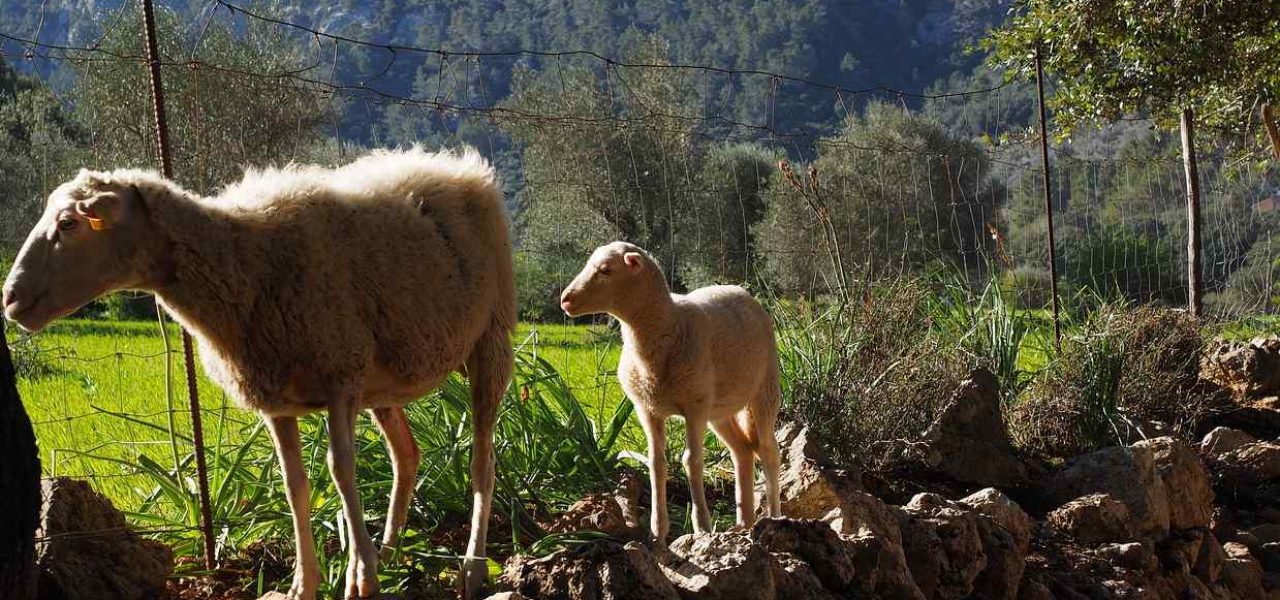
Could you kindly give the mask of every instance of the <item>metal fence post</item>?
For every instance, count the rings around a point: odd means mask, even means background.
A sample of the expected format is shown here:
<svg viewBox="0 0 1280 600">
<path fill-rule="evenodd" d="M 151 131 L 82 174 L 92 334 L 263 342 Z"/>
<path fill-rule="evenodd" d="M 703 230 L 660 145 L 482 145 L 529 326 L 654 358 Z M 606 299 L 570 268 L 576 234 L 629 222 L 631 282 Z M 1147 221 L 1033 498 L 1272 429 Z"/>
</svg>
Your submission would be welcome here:
<svg viewBox="0 0 1280 600">
<path fill-rule="evenodd" d="M 1051 283 L 1052 309 L 1055 349 L 1061 351 L 1060 307 L 1056 261 L 1056 250 L 1050 168 L 1047 135 L 1047 122 L 1043 81 L 1044 77 L 1040 51 L 1037 46 L 1035 59 L 1039 120 L 1041 154 L 1046 217 L 1047 221 L 1047 242 L 1048 265 Z"/>
<path fill-rule="evenodd" d="M 1200 220 L 1200 189 L 1194 145 L 1194 109 L 1185 107 L 1181 115 L 1181 138 L 1187 189 L 1188 265 L 1188 308 L 1193 316 L 1198 317 L 1202 316 L 1202 282 Z"/>
<path fill-rule="evenodd" d="M 201 516 L 201 529 L 204 547 L 205 568 L 212 570 L 215 565 L 215 539 L 213 533 L 207 466 L 204 445 L 192 340 L 190 334 L 184 329 L 182 333 L 182 341 L 189 401 Z M 169 151 L 167 126 L 153 4 L 152 0 L 142 0 L 146 43 L 146 55 L 154 107 L 157 151 L 162 175 L 166 178 L 172 178 L 172 164 Z"/>
</svg>

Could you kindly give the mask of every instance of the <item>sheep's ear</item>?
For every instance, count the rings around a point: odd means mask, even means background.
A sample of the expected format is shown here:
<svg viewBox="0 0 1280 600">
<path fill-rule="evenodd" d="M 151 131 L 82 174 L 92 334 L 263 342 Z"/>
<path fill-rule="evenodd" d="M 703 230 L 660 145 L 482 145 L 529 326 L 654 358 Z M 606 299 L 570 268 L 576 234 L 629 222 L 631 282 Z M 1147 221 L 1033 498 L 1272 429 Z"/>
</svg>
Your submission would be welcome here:
<svg viewBox="0 0 1280 600">
<path fill-rule="evenodd" d="M 120 192 L 106 193 L 97 195 L 89 199 L 76 202 L 75 209 L 80 215 L 84 216 L 93 230 L 104 230 L 115 226 L 127 213 L 128 205 L 140 199 L 140 194 L 135 185 Z"/>
<path fill-rule="evenodd" d="M 628 252 L 623 255 L 623 260 L 626 265 L 633 270 L 637 270 L 643 267 L 643 262 L 639 253 L 633 252 Z"/>
</svg>

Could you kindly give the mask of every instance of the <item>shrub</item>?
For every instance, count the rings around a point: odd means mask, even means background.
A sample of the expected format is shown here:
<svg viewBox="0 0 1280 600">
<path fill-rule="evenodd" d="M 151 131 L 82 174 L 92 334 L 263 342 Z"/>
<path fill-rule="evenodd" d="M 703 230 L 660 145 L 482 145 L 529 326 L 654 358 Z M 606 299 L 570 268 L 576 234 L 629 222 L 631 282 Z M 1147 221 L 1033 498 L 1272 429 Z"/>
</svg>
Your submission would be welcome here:
<svg viewBox="0 0 1280 600">
<path fill-rule="evenodd" d="M 835 461 L 875 468 L 878 455 L 893 441 L 918 439 L 931 424 L 950 393 L 966 372 L 967 362 L 954 344 L 933 328 L 926 300 L 931 291 L 921 282 L 907 280 L 870 287 L 859 300 L 812 303 L 803 299 L 775 305 L 783 375 L 785 417 L 805 423 Z"/>
<path fill-rule="evenodd" d="M 1153 420 L 1187 432 L 1218 406 L 1219 395 L 1198 384 L 1198 365 L 1206 344 L 1197 321 L 1184 311 L 1153 307 L 1127 308 L 1121 305 L 1106 305 L 1093 313 L 1075 334 L 1064 338 L 1061 351 L 1035 376 L 1007 416 L 1015 443 L 1030 450 L 1054 457 L 1067 457 L 1144 435 Z"/>
</svg>

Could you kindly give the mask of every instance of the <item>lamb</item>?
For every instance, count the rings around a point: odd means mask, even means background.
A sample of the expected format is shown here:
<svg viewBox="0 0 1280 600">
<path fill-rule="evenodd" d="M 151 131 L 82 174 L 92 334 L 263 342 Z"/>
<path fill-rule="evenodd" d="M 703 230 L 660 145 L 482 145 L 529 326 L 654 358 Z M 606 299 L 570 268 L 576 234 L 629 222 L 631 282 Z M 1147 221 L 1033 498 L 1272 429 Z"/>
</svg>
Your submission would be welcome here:
<svg viewBox="0 0 1280 600">
<path fill-rule="evenodd" d="M 354 474 L 354 422 L 359 410 L 367 408 L 384 436 L 395 472 L 382 550 L 394 547 L 405 521 L 420 454 L 405 418 L 404 405 L 438 386 L 451 372 L 464 370 L 472 385 L 473 433 L 473 513 L 462 577 L 465 598 L 474 596 L 486 573 L 485 544 L 495 478 L 493 436 L 497 411 L 514 369 L 510 340 L 516 321 L 511 247 L 502 197 L 492 167 L 474 151 L 431 153 L 416 149 L 376 152 L 338 169 L 296 166 L 252 172 L 214 198 L 199 197 L 147 170 L 83 171 L 50 194 L 45 211 L 22 248 L 3 288 L 4 316 L 33 333 L 107 292 L 123 289 L 149 290 L 196 339 L 206 373 L 243 407 L 261 413 L 272 435 L 292 512 L 296 547 L 295 573 L 288 596 L 301 600 L 315 598 L 320 575 L 310 523 L 308 482 L 300 450 L 297 416 L 324 410 L 329 417 L 329 463 L 351 540 L 345 597 L 376 596 L 378 553 L 365 526 Z"/>
<path fill-rule="evenodd" d="M 759 457 L 763 468 L 769 516 L 780 516 L 779 479 L 780 457 L 774 431 L 780 401 L 779 364 L 772 321 L 761 305 L 739 286 L 710 286 L 683 295 L 671 294 L 658 263 L 640 247 L 616 241 L 595 250 L 584 268 L 561 294 L 561 307 L 569 317 L 606 312 L 620 320 L 624 345 L 617 371 L 621 386 L 634 405 L 647 438 L 652 492 L 651 530 L 658 548 L 664 547 L 669 527 L 666 505 L 665 420 L 674 415 L 686 419 L 686 448 L 682 461 L 689 479 L 694 515 L 694 532 L 709 532 L 711 528 L 703 481 L 705 428 L 709 426 L 730 451 L 735 470 L 737 511 L 735 527 L 748 528 L 754 524 L 754 459 Z"/>
</svg>

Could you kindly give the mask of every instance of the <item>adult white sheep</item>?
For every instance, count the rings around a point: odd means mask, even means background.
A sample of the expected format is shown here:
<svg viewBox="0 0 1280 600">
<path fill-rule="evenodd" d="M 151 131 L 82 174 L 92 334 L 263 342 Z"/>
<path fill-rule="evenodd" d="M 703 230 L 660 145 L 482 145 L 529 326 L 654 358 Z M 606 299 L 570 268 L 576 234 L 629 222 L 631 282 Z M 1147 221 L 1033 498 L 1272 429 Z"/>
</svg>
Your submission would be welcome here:
<svg viewBox="0 0 1280 600">
<path fill-rule="evenodd" d="M 671 294 L 658 264 L 642 249 L 626 242 L 615 242 L 595 249 L 584 268 L 563 292 L 560 305 L 569 317 L 606 312 L 621 321 L 623 348 L 617 371 L 621 386 L 632 401 L 648 441 L 652 491 L 651 529 L 657 544 L 664 547 L 669 527 L 666 505 L 665 420 L 680 415 L 686 422 L 686 448 L 683 459 L 691 490 L 695 532 L 710 531 L 710 515 L 705 498 L 703 476 L 704 438 L 707 424 L 730 450 L 736 475 L 737 527 L 749 528 L 754 522 L 754 464 L 757 456 L 763 467 L 769 516 L 781 516 L 778 484 L 780 457 L 774 431 L 780 400 L 779 367 L 772 320 L 766 311 L 740 286 L 714 286 L 702 288 L 685 295 Z"/>
<path fill-rule="evenodd" d="M 351 542 L 345 593 L 348 598 L 377 595 L 377 552 L 365 526 L 354 474 L 354 421 L 359 409 L 370 409 L 392 457 L 394 481 L 383 545 L 392 548 L 405 519 L 420 455 L 403 413 L 403 405 L 433 389 L 452 372 L 464 368 L 471 382 L 473 418 L 473 514 L 464 572 L 464 595 L 472 596 L 485 575 L 485 541 L 494 481 L 493 431 L 497 410 L 513 369 L 510 336 L 516 321 L 511 252 L 501 194 L 492 167 L 474 151 L 432 154 L 417 149 L 377 152 L 338 169 L 299 166 L 248 172 L 243 180 L 211 198 L 201 198 L 147 170 L 83 171 L 51 193 L 46 209 L 19 254 L 3 290 L 4 316 L 33 332 L 105 293 L 126 288 L 150 291 L 196 337 L 207 373 L 244 407 L 261 413 L 273 436 L 292 512 L 296 546 L 296 569 L 289 595 L 304 600 L 314 598 L 320 575 L 311 529 L 308 484 L 300 450 L 297 416 L 323 410 L 329 414 L 329 466 L 341 500 Z"/>
</svg>

